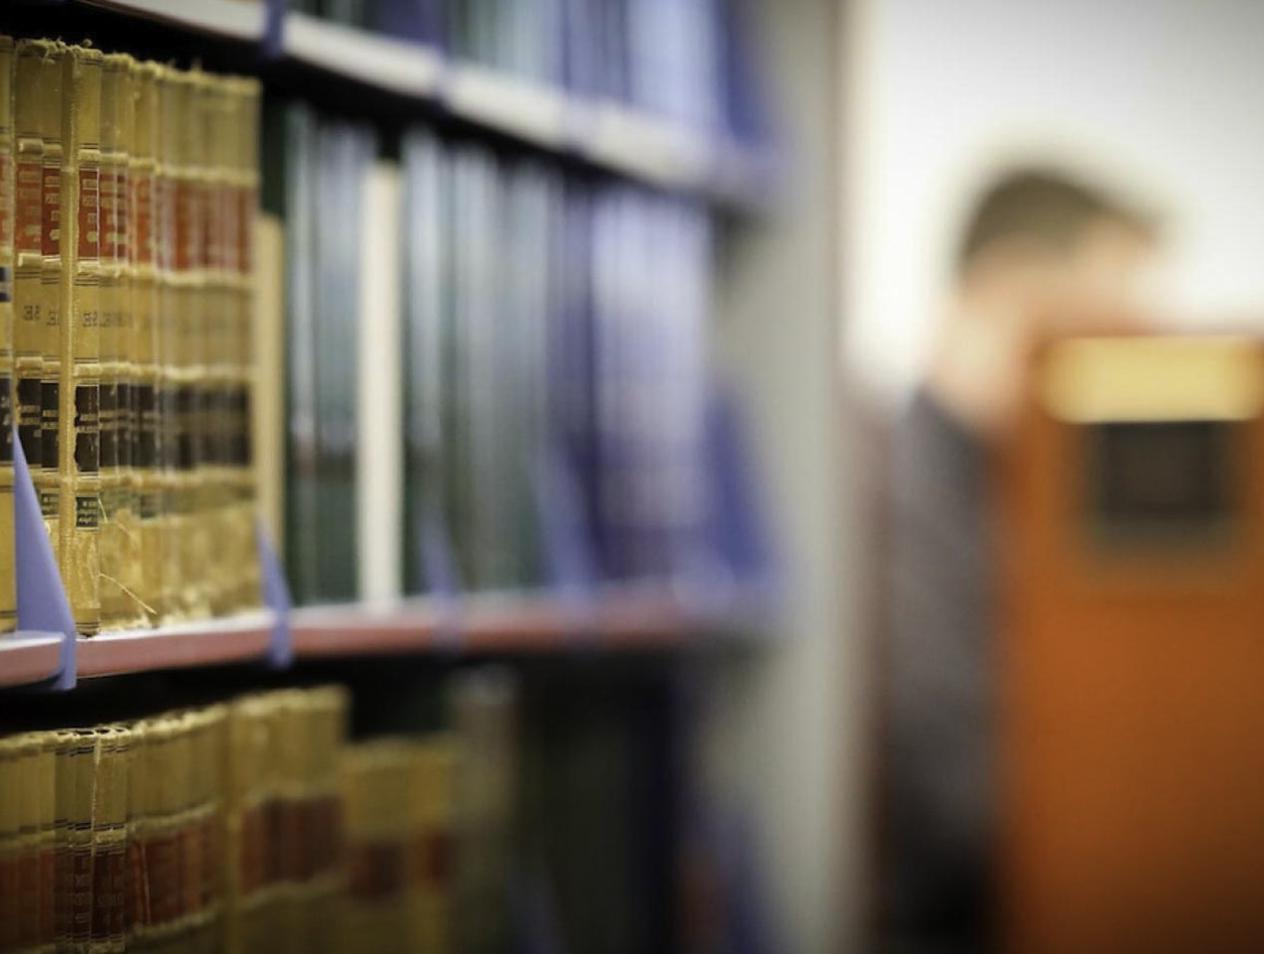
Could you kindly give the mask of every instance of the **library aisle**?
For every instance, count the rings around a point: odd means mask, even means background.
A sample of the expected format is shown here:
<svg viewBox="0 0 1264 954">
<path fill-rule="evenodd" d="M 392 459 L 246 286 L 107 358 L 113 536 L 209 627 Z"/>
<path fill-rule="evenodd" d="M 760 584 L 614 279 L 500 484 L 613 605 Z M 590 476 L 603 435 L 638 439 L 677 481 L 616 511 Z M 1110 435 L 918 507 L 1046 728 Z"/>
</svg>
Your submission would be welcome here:
<svg viewBox="0 0 1264 954">
<path fill-rule="evenodd" d="M 843 758 L 860 738 L 861 699 L 844 691 L 850 650 L 837 316 L 838 10 L 827 0 L 355 0 L 17 0 L 0 10 L 0 391 L 12 430 L 0 447 L 0 951 L 414 952 L 774 952 L 849 949 L 862 930 L 862 787 Z"/>
</svg>

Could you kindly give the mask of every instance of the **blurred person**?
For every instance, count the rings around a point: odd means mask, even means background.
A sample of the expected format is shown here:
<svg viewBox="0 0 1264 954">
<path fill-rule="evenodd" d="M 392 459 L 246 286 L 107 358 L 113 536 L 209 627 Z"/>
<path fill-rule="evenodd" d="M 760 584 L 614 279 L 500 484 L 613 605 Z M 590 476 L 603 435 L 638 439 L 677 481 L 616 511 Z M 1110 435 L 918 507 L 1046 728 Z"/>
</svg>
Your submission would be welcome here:
<svg viewBox="0 0 1264 954">
<path fill-rule="evenodd" d="M 1149 213 L 1098 187 L 1050 169 L 1017 169 L 1000 178 L 978 198 L 959 241 L 954 277 L 926 376 L 891 434 L 891 464 L 885 708 L 883 881 L 880 921 L 884 949 L 893 952 L 986 951 L 995 946 L 991 936 L 994 884 L 995 795 L 994 628 L 990 614 L 993 583 L 988 477 L 990 452 L 1012 425 L 1023 398 L 1029 358 L 1042 339 L 1068 333 L 1138 328 L 1139 282 L 1157 252 L 1156 227 Z"/>
</svg>

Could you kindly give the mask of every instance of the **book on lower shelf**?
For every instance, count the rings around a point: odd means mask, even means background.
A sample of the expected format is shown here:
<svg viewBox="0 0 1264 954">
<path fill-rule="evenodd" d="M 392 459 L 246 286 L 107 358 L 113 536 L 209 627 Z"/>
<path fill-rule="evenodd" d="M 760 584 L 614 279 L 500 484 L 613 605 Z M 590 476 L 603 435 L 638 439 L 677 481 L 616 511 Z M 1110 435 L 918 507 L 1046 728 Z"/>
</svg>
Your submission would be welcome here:
<svg viewBox="0 0 1264 954">
<path fill-rule="evenodd" d="M 455 674 L 431 690 L 432 715 L 394 715 L 391 729 L 350 737 L 353 694 L 341 686 L 276 689 L 221 699 L 206 705 L 86 726 L 50 728 L 0 738 L 0 950 L 201 950 L 230 952 L 502 951 L 542 930 L 535 918 L 524 918 L 520 900 L 558 895 L 554 921 L 583 950 L 603 950 L 601 936 L 643 939 L 651 950 L 661 912 L 654 908 L 670 891 L 671 858 L 641 859 L 652 816 L 632 795 L 659 800 L 644 752 L 665 742 L 643 714 L 645 703 L 659 704 L 641 688 L 609 690 L 591 723 L 574 719 L 573 706 L 542 686 L 528 689 L 506 669 L 476 669 Z M 584 892 L 601 900 L 599 924 L 575 905 Z M 648 918 L 639 928 L 631 924 L 640 910 Z"/>
</svg>

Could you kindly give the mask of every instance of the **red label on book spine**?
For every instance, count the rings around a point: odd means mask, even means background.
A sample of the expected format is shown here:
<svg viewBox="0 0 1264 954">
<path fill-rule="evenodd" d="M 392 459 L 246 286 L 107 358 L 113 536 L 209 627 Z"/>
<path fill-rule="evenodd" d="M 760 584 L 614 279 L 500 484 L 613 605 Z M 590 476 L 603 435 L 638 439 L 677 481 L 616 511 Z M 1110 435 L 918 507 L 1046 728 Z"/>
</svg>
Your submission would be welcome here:
<svg viewBox="0 0 1264 954">
<path fill-rule="evenodd" d="M 57 166 L 43 165 L 41 175 L 41 253 L 46 256 L 60 255 L 60 235 L 61 171 Z"/>
<path fill-rule="evenodd" d="M 10 248 L 14 242 L 14 222 L 15 186 L 13 176 L 13 160 L 11 154 L 0 154 L 0 248 Z"/>
<path fill-rule="evenodd" d="M 41 238 L 43 226 L 43 199 L 42 186 L 43 166 L 38 160 L 17 162 L 15 180 L 15 216 L 16 224 L 15 245 L 17 252 L 41 253 Z"/>
<path fill-rule="evenodd" d="M 77 253 L 81 261 L 96 261 L 100 255 L 100 229 L 101 225 L 100 204 L 100 170 L 95 167 L 81 167 L 78 174 L 78 244 Z"/>
<path fill-rule="evenodd" d="M 149 172 L 138 173 L 132 184 L 133 192 L 132 202 L 135 213 L 135 235 L 131 247 L 132 261 L 142 265 L 150 265 L 154 264 L 153 177 Z"/>
</svg>

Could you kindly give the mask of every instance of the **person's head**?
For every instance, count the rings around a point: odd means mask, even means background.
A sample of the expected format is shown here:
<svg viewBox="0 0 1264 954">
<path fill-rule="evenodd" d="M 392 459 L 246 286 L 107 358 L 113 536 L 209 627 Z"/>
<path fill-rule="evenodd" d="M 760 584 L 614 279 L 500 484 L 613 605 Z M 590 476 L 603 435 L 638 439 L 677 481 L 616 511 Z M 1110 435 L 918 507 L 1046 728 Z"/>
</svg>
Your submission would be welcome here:
<svg viewBox="0 0 1264 954">
<path fill-rule="evenodd" d="M 957 290 L 965 299 L 1004 300 L 1008 308 L 1024 312 L 1018 316 L 1042 331 L 1053 333 L 1125 323 L 1134 310 L 1139 281 L 1157 246 L 1157 224 L 1152 214 L 1103 188 L 1051 169 L 1021 168 L 1002 175 L 980 194 L 963 230 L 956 257 Z"/>
</svg>

